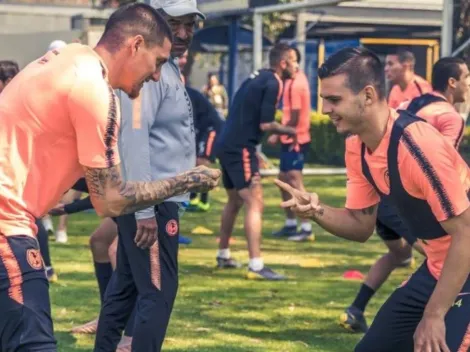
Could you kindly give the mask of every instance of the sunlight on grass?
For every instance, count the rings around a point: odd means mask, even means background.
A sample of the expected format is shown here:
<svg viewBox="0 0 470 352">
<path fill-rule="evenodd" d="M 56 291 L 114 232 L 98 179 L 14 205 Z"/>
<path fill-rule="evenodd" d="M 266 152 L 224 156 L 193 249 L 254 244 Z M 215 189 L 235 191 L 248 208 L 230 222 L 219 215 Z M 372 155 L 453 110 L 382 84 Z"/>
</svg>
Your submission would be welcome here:
<svg viewBox="0 0 470 352">
<path fill-rule="evenodd" d="M 164 351 L 237 352 L 269 351 L 282 352 L 314 351 L 319 352 L 351 352 L 360 337 L 341 330 L 337 323 L 340 315 L 354 298 L 361 282 L 344 280 L 342 276 L 346 270 L 354 269 L 366 274 L 369 267 L 386 249 L 375 235 L 365 244 L 354 243 L 333 237 L 314 225 L 315 242 L 295 243 L 271 237 L 271 232 L 283 226 L 284 216 L 279 206 L 281 196 L 269 177 L 263 181 L 265 196 L 265 213 L 263 223 L 263 255 L 265 262 L 276 270 L 288 276 L 289 280 L 284 282 L 261 282 L 244 279 L 248 257 L 243 229 L 243 210 L 240 214 L 234 233 L 233 256 L 245 264 L 245 269 L 224 271 L 214 268 L 221 210 L 226 201 L 225 191 L 221 188 L 211 194 L 213 208 L 208 214 L 186 213 L 181 224 L 181 234 L 188 235 L 195 226 L 204 226 L 213 231 L 214 235 L 192 235 L 193 243 L 180 249 L 180 287 L 164 347 Z M 84 213 L 72 216 L 69 223 L 69 244 L 63 245 L 51 242 L 52 259 L 60 281 L 50 287 L 56 335 L 61 352 L 93 351 L 94 336 L 73 336 L 69 332 L 72 327 L 96 318 L 100 305 L 91 256 L 88 246 L 89 236 L 100 222 L 96 215 Z M 335 206 L 344 206 L 345 178 L 341 176 L 306 177 L 307 188 L 318 193 L 323 201 Z M 390 292 L 411 273 L 411 269 L 402 269 L 393 274 L 390 280 L 371 302 L 366 315 L 370 322 L 374 314 Z"/>
</svg>

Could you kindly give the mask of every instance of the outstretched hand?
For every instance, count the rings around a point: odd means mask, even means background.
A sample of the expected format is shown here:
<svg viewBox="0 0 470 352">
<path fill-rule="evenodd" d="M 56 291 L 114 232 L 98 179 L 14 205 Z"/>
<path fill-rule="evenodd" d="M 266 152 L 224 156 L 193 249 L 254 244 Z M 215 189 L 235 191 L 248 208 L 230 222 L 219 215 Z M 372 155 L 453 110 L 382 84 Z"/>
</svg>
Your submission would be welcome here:
<svg viewBox="0 0 470 352">
<path fill-rule="evenodd" d="M 301 218 L 311 218 L 316 215 L 322 214 L 324 210 L 320 204 L 318 195 L 315 193 L 311 193 L 300 191 L 294 188 L 288 184 L 277 179 L 274 182 L 280 189 L 290 194 L 292 198 L 288 200 L 281 203 L 281 207 L 285 209 L 289 209 L 297 216 Z"/>
</svg>

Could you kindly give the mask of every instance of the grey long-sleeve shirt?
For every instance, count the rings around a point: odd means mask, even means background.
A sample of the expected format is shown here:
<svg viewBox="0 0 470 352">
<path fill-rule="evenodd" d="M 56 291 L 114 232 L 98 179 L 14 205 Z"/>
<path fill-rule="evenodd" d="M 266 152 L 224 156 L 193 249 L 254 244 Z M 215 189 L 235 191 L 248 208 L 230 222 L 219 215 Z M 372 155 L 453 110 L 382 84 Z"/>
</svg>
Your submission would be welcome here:
<svg viewBox="0 0 470 352">
<path fill-rule="evenodd" d="M 192 105 L 180 76 L 180 72 L 176 60 L 171 60 L 162 66 L 160 81 L 145 83 L 139 98 L 132 100 L 123 92 L 118 92 L 121 102 L 121 114 L 122 118 L 119 145 L 124 179 L 131 181 L 146 181 L 159 180 L 174 176 L 195 166 L 196 161 L 195 140 Z M 154 211 L 152 207 L 135 213 L 136 219 L 146 219 L 154 216 Z M 169 201 L 181 202 L 189 200 L 189 194 L 170 198 Z"/>
</svg>

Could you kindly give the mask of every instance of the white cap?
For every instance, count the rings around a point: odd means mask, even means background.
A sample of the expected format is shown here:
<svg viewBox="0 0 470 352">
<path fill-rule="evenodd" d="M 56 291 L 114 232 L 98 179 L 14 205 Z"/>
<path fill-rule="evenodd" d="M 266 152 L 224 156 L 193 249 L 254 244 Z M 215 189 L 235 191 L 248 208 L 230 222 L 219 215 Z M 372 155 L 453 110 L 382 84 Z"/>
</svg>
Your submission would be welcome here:
<svg viewBox="0 0 470 352">
<path fill-rule="evenodd" d="M 68 45 L 67 44 L 67 43 L 61 40 L 53 40 L 55 41 L 51 42 L 48 48 L 48 51 L 62 48 Z"/>
<path fill-rule="evenodd" d="M 200 18 L 205 19 L 205 16 L 198 10 L 197 5 L 197 0 L 151 0 L 150 5 L 157 9 L 161 9 L 170 16 L 175 17 L 186 16 L 184 15 L 194 14 L 198 15 Z"/>
</svg>

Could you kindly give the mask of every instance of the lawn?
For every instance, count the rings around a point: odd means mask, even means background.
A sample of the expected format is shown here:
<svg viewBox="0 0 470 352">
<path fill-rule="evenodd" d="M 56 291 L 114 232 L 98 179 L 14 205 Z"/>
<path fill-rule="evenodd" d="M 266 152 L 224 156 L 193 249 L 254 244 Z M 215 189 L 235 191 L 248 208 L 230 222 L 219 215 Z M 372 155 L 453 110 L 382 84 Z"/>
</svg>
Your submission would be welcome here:
<svg viewBox="0 0 470 352">
<path fill-rule="evenodd" d="M 232 271 L 220 271 L 215 268 L 216 237 L 221 210 L 225 200 L 225 192 L 221 189 L 211 193 L 213 208 L 208 214 L 185 213 L 181 223 L 181 234 L 188 234 L 193 227 L 201 225 L 214 231 L 215 235 L 193 235 L 193 244 L 180 248 L 180 287 L 163 351 L 238 352 L 266 351 L 287 352 L 307 351 L 326 352 L 343 352 L 352 351 L 360 336 L 343 331 L 337 324 L 339 316 L 354 297 L 361 282 L 344 280 L 341 275 L 348 269 L 357 269 L 366 274 L 368 268 L 384 251 L 384 246 L 375 235 L 365 244 L 350 242 L 331 236 L 315 225 L 316 242 L 294 243 L 270 237 L 271 232 L 283 225 L 283 214 L 278 206 L 280 199 L 277 189 L 272 185 L 272 178 L 263 179 L 265 189 L 265 213 L 263 225 L 263 250 L 265 263 L 289 277 L 286 282 L 265 282 L 245 280 L 245 269 Z M 69 331 L 71 327 L 95 318 L 99 310 L 99 299 L 88 243 L 89 236 L 99 222 L 97 215 L 84 213 L 71 216 L 69 223 L 69 243 L 64 245 L 51 242 L 52 259 L 60 281 L 50 287 L 55 330 L 60 352 L 92 351 L 93 336 L 71 335 Z M 311 177 L 306 179 L 307 189 L 318 192 L 322 201 L 332 205 L 340 206 L 344 203 L 345 187 L 345 178 L 341 176 Z M 366 315 L 370 323 L 380 305 L 397 285 L 410 273 L 411 269 L 399 269 L 372 301 Z M 246 264 L 248 259 L 244 241 L 241 215 L 237 223 L 232 254 Z"/>
</svg>

